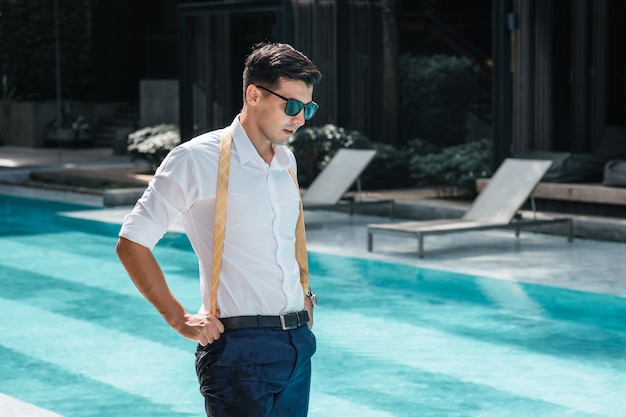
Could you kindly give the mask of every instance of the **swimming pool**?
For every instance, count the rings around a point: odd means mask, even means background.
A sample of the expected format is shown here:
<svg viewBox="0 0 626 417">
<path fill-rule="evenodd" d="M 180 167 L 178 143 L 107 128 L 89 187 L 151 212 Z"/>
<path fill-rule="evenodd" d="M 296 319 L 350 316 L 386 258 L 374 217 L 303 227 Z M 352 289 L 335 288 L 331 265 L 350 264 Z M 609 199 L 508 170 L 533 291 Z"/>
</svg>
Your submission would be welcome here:
<svg viewBox="0 0 626 417">
<path fill-rule="evenodd" d="M 369 260 L 310 253 L 312 280 L 322 303 L 316 311 L 315 331 L 319 345 L 315 356 L 310 417 L 331 416 L 623 416 L 626 405 L 626 302 L 624 298 L 504 281 Z M 165 324 L 133 286 L 113 252 L 118 226 L 67 217 L 59 213 L 87 209 L 76 205 L 0 196 L 0 392 L 68 416 L 203 416 L 203 407 L 193 368 L 194 343 L 181 338 Z M 155 249 L 174 291 L 191 311 L 199 305 L 196 261 L 185 237 L 171 232 Z"/>
</svg>

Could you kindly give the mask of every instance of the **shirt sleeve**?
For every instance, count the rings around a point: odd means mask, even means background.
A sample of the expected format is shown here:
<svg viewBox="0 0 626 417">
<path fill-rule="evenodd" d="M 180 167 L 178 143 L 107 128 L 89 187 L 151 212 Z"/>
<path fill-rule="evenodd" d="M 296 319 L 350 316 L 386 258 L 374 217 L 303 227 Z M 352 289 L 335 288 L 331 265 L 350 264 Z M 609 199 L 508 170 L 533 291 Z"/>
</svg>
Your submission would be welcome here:
<svg viewBox="0 0 626 417">
<path fill-rule="evenodd" d="M 198 176 L 194 175 L 195 165 L 189 151 L 186 147 L 180 146 L 171 151 L 157 170 L 142 197 L 138 200 L 131 213 L 126 216 L 122 225 L 119 235 L 152 250 L 167 231 L 169 227 L 179 214 L 191 207 L 197 196 L 197 186 L 194 180 Z"/>
</svg>

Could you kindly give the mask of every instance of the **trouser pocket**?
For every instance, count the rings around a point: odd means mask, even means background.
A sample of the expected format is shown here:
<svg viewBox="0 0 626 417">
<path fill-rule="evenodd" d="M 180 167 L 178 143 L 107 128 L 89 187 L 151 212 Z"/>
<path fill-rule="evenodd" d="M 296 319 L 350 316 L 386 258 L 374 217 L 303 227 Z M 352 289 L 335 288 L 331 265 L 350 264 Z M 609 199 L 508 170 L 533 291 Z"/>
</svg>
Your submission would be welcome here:
<svg viewBox="0 0 626 417">
<path fill-rule="evenodd" d="M 227 336 L 226 334 L 222 334 L 220 338 L 212 343 L 208 344 L 205 346 L 198 344 L 195 355 L 195 364 L 196 372 L 200 386 L 200 392 L 204 395 L 203 389 L 209 385 L 210 385 L 211 376 L 210 367 L 217 363 L 222 356 L 224 352 L 226 344 Z"/>
</svg>

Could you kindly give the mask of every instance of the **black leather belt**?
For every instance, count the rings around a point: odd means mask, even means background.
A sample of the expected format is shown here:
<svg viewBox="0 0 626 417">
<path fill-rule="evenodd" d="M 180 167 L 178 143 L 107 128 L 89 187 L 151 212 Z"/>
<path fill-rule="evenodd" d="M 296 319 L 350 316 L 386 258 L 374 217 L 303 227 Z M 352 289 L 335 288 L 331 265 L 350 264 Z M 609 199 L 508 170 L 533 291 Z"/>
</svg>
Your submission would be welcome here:
<svg viewBox="0 0 626 417">
<path fill-rule="evenodd" d="M 224 318 L 220 319 L 226 330 L 231 330 L 249 328 L 279 328 L 285 330 L 291 330 L 307 324 L 309 319 L 308 312 L 304 310 L 302 311 L 282 314 L 278 316 L 241 316 Z"/>
</svg>

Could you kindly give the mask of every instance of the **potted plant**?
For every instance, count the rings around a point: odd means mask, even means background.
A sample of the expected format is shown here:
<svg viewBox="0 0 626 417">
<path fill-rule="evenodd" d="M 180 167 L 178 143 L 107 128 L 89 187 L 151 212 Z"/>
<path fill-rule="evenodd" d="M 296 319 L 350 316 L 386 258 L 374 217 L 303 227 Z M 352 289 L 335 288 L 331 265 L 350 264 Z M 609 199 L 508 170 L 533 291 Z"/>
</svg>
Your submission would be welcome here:
<svg viewBox="0 0 626 417">
<path fill-rule="evenodd" d="M 143 128 L 128 135 L 128 142 L 127 149 L 133 160 L 140 159 L 147 161 L 150 166 L 153 173 L 169 152 L 173 148 L 180 143 L 180 134 L 178 129 L 175 125 L 169 124 L 160 124 L 155 126 Z"/>
<path fill-rule="evenodd" d="M 61 123 L 56 119 L 52 121 L 46 126 L 45 137 L 47 141 L 56 142 L 64 142 L 68 141 L 81 142 L 89 141 L 92 139 L 92 135 L 90 126 L 86 120 L 81 114 L 72 121 L 66 122 L 70 118 L 66 118 Z"/>
</svg>

